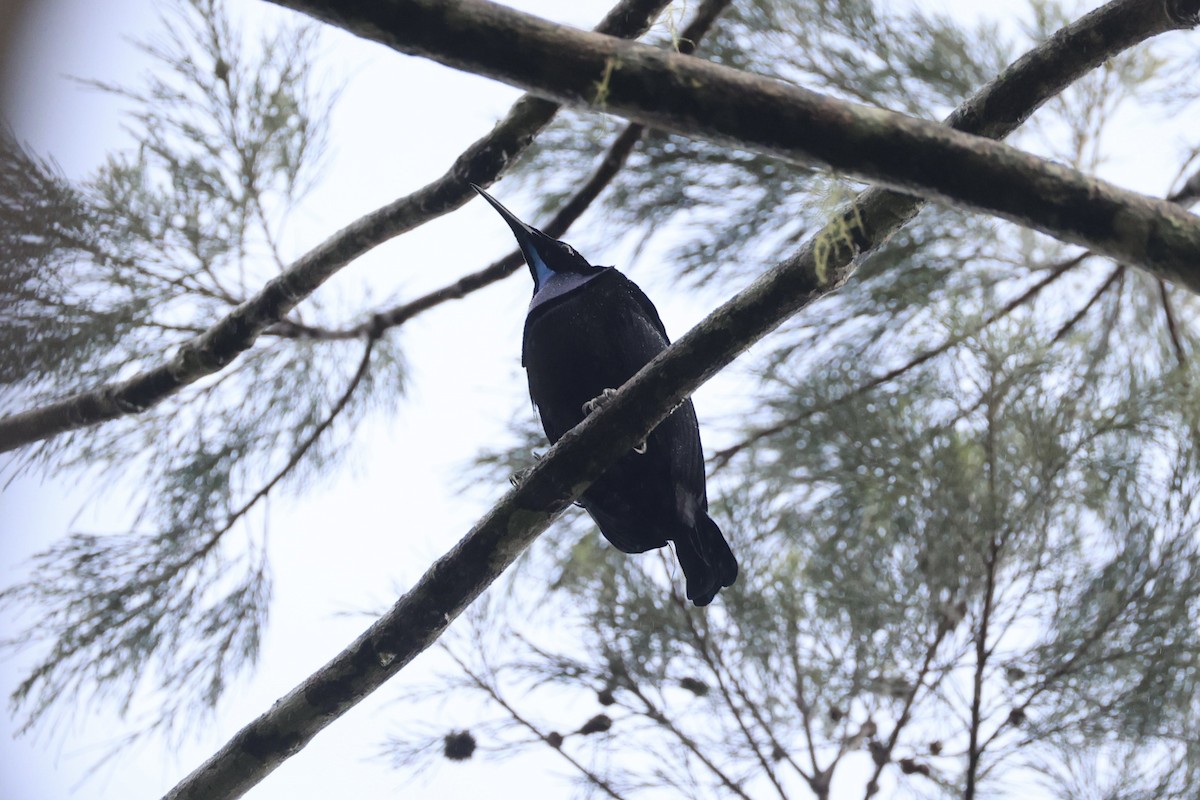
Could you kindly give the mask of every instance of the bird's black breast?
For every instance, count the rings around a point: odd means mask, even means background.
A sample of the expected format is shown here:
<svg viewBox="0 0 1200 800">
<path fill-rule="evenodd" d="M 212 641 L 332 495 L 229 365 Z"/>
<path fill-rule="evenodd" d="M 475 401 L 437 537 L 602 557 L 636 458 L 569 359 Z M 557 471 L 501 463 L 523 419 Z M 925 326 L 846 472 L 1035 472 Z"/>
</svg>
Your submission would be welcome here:
<svg viewBox="0 0 1200 800">
<path fill-rule="evenodd" d="M 616 270 L 611 268 L 567 292 L 555 295 L 551 285 L 551 300 L 540 302 L 536 296 L 527 316 L 523 344 L 522 361 L 527 370 L 531 396 L 539 411 L 549 440 L 554 442 L 583 419 L 582 405 L 608 388 L 616 389 L 670 344 L 656 310 L 638 287 Z"/>
<path fill-rule="evenodd" d="M 655 307 L 639 288 L 614 268 L 607 270 L 541 304 L 536 296 L 526 320 L 522 360 L 527 370 L 530 392 L 550 442 L 555 442 L 584 418 L 583 405 L 606 390 L 618 388 L 670 344 Z M 702 457 L 697 421 L 690 401 L 685 402 L 649 435 L 645 454 L 629 453 L 611 467 L 583 496 L 584 504 L 613 544 L 627 552 L 639 552 L 659 546 L 695 524 L 695 518 L 707 508 Z"/>
</svg>

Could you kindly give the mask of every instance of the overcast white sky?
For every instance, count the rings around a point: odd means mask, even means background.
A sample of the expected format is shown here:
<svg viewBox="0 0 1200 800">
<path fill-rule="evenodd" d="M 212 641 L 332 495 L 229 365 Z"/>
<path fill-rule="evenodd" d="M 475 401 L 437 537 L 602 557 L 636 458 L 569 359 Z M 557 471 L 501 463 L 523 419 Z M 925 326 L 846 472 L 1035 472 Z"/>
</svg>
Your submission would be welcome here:
<svg viewBox="0 0 1200 800">
<path fill-rule="evenodd" d="M 140 748 L 79 787 L 76 797 L 103 798 L 157 797 L 360 632 L 367 621 L 339 613 L 386 605 L 457 539 L 506 485 L 468 497 L 456 497 L 456 473 L 480 445 L 502 436 L 512 410 L 528 400 L 519 363 L 520 333 L 529 290 L 524 272 L 500 286 L 421 317 L 401 332 L 413 370 L 411 394 L 397 417 L 358 433 L 365 443 L 353 469 L 300 501 L 284 500 L 271 505 L 271 554 L 276 593 L 259 670 L 229 695 L 215 722 L 177 753 L 152 743 Z M 332 124 L 329 169 L 293 229 L 292 252 L 297 255 L 352 220 L 440 175 L 464 146 L 490 129 L 519 93 L 507 87 L 389 51 L 328 29 L 323 62 L 333 83 L 347 82 Z M 9 117 L 19 137 L 58 161 L 69 176 L 84 178 L 110 150 L 128 144 L 114 100 L 71 84 L 65 74 L 135 85 L 146 62 L 126 40 L 155 30 L 154 2 L 97 3 L 92 0 L 37 0 L 25 18 L 15 46 L 1 54 Z M 372 754 L 404 707 L 385 703 L 395 687 L 385 687 L 251 792 L 253 799 L 392 796 L 405 782 Z M 512 246 L 508 231 L 480 201 L 382 247 L 335 279 L 328 291 L 366 279 L 382 298 L 402 289 L 408 297 L 477 268 Z M 12 739 L 12 721 L 0 717 L 0 798 L 18 800 L 67 797 L 106 746 L 120 737 L 121 725 L 102 713 L 83 717 L 52 734 Z M 22 577 L 21 563 L 70 529 L 113 530 L 121 523 L 121 509 L 100 503 L 73 521 L 90 492 L 68 480 L 18 481 L 0 495 L 0 585 Z M 405 787 L 415 796 L 478 794 L 499 797 L 563 796 L 566 787 L 553 777 L 562 770 L 549 758 L 506 765 L 486 760 L 440 767 L 429 780 Z M 564 22 L 591 28 L 611 0 L 525 0 L 509 4 Z M 666 276 L 644 277 L 632 271 L 655 300 L 671 333 L 679 335 L 708 309 L 670 299 Z M 272 25 L 286 13 L 263 3 L 230 1 L 256 25 Z M 726 406 L 737 390 L 728 380 L 700 391 L 698 410 Z M 16 682 L 23 660 L 0 662 L 0 691 L 7 695 Z M 985 12 L 1001 20 L 1023 3 L 993 0 Z M 618 250 L 587 254 L 594 263 L 625 263 Z M 492 191 L 524 217 L 529 208 L 509 200 L 502 181 Z M 1125 184 L 1151 193 L 1163 190 L 1161 182 L 1139 187 L 1131 172 Z M 962 11 L 973 2 L 938 5 Z"/>
</svg>

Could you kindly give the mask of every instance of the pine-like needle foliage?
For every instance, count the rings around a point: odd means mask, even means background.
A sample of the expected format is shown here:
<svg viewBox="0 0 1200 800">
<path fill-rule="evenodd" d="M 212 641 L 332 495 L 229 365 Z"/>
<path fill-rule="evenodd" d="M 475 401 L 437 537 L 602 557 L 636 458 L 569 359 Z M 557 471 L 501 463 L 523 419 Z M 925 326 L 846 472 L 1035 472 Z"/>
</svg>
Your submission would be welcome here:
<svg viewBox="0 0 1200 800">
<path fill-rule="evenodd" d="M 0 288 L 4 323 L 0 328 L 0 410 L 9 412 L 101 384 L 154 363 L 222 317 L 288 264 L 286 221 L 317 175 L 326 139 L 325 117 L 334 96 L 314 78 L 315 28 L 282 27 L 254 44 L 244 43 L 218 0 L 193 0 L 164 11 L 160 36 L 140 46 L 156 65 L 140 88 L 90 84 L 127 100 L 132 150 L 112 155 L 96 175 L 76 186 L 7 135 L 0 138 Z M 233 675 L 254 661 L 271 594 L 264 538 L 256 532 L 265 498 L 302 487 L 338 466 L 355 424 L 372 408 L 392 405 L 402 392 L 404 371 L 396 341 L 373 336 L 331 342 L 268 335 L 224 371 L 137 415 L 62 436 L 26 451 L 16 469 L 83 471 L 134 497 L 134 513 L 124 533 L 74 533 L 34 559 L 29 580 L 0 593 L 0 602 L 29 626 L 9 643 L 37 648 L 42 657 L 12 698 L 29 725 L 86 697 L 114 699 L 147 727 L 174 725 L 215 704 Z M 318 324 L 334 313 L 309 300 L 293 320 Z M 141 712 L 136 698 L 154 696 Z"/>
</svg>

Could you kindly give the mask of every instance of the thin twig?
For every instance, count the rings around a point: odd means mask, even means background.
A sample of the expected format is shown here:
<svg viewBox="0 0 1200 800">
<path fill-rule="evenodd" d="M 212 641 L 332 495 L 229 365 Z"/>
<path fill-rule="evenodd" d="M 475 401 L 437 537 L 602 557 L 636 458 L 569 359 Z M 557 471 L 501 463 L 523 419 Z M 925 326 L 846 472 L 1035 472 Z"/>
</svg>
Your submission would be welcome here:
<svg viewBox="0 0 1200 800">
<path fill-rule="evenodd" d="M 1157 281 L 1159 287 L 1161 301 L 1168 332 L 1179 366 L 1186 369 L 1187 365 L 1187 358 L 1171 300 L 1168 285 L 1160 277 Z"/>
<path fill-rule="evenodd" d="M 812 785 L 815 774 L 821 773 L 818 768 L 815 773 L 811 774 L 799 765 L 788 750 L 776 736 L 768 721 L 764 716 L 759 705 L 727 666 L 719 648 L 714 648 L 714 652 L 717 663 L 726 673 L 734 691 L 740 699 L 763 732 L 772 746 L 772 756 L 784 761 L 789 765 L 807 782 Z"/>
<path fill-rule="evenodd" d="M 359 364 L 347 387 L 326 416 L 293 452 L 287 462 L 277 473 L 234 513 L 228 519 L 225 525 L 214 534 L 213 543 L 232 528 L 234 524 L 269 493 L 277 484 L 297 466 L 307 452 L 328 429 L 345 408 L 368 371 L 371 356 L 380 333 L 367 336 L 364 351 Z"/>
<path fill-rule="evenodd" d="M 722 696 L 757 761 L 780 797 L 786 800 L 787 795 L 779 781 L 774 769 L 762 752 L 749 727 L 744 720 L 740 709 L 726 684 L 724 666 L 708 638 L 696 624 L 695 620 L 682 599 L 676 596 L 679 610 L 685 620 L 699 654 L 716 680 Z M 807 781 L 808 777 L 793 761 L 792 764 Z M 772 742 L 774 746 L 785 752 L 776 740 Z M 763 725 L 771 739 L 769 726 Z"/>
<path fill-rule="evenodd" d="M 833 763 L 827 768 L 820 767 L 816 748 L 816 743 L 812 721 L 812 706 L 807 700 L 804 688 L 804 673 L 800 662 L 798 647 L 792 646 L 789 653 L 795 680 L 796 704 L 800 712 L 814 777 L 826 774 L 827 770 L 833 767 Z M 789 625 L 793 643 L 798 636 L 798 627 L 794 618 L 790 618 Z"/>
<path fill-rule="evenodd" d="M 1068 321 L 1063 324 L 1052 338 L 1050 343 L 1057 343 L 1078 324 L 1092 307 L 1107 291 L 1112 285 L 1122 277 L 1126 268 L 1119 264 L 1110 274 L 1106 280 L 1098 287 L 1088 300 Z"/>
<path fill-rule="evenodd" d="M 876 759 L 874 772 L 868 783 L 868 798 L 871 793 L 869 787 L 873 786 L 878 787 L 878 781 L 886 764 L 890 762 L 893 753 L 903 729 L 907 726 L 917 697 L 931 668 L 933 660 L 943 640 L 951 628 L 939 622 L 934 638 L 926 649 L 921 666 L 915 680 L 906 693 L 901 713 L 883 747 L 883 758 Z"/>
<path fill-rule="evenodd" d="M 1097 620 L 1092 630 L 1064 661 L 1059 666 L 1039 680 L 1022 702 L 1014 705 L 1013 712 L 1019 712 L 1018 717 L 1022 716 L 1041 695 L 1051 690 L 1060 679 L 1072 673 L 1080 663 L 1114 626 L 1132 603 L 1142 596 L 1151 583 L 1160 577 L 1160 569 L 1153 569 L 1148 571 L 1137 584 L 1126 592 L 1123 604 L 1111 608 L 1104 618 Z M 1003 719 L 983 743 L 981 749 L 985 750 L 1006 730 L 1013 725 L 1014 716 L 1011 714 Z M 1101 663 L 1103 659 L 1095 659 L 1092 663 Z"/>
<path fill-rule="evenodd" d="M 985 574 L 984 599 L 978 628 L 975 632 L 975 661 L 970 718 L 967 772 L 964 791 L 964 800 L 975 800 L 980 761 L 986 742 L 981 745 L 982 707 L 985 674 L 991 651 L 988 646 L 989 627 L 995 598 L 998 563 L 1003 542 L 997 532 L 996 483 L 995 420 L 997 413 L 994 380 L 994 371 L 989 374 L 990 385 L 987 394 L 986 463 L 987 471 L 987 503 L 988 549 L 984 557 Z"/>
<path fill-rule="evenodd" d="M 559 746 L 554 745 L 547 734 L 542 732 L 539 728 L 523 716 L 501 696 L 495 687 L 480 677 L 471 669 L 449 648 L 443 649 L 470 680 L 482 691 L 509 714 L 511 718 L 556 752 L 590 782 L 616 800 L 624 800 L 623 796 L 606 780 L 590 770 Z"/>
<path fill-rule="evenodd" d="M 740 785 L 729 776 L 707 755 L 696 741 L 677 726 L 636 685 L 625 686 L 625 689 L 639 699 L 643 705 L 642 710 L 633 709 L 634 713 L 639 713 L 657 724 L 673 735 L 691 753 L 731 792 L 744 800 L 751 800 Z"/>
</svg>

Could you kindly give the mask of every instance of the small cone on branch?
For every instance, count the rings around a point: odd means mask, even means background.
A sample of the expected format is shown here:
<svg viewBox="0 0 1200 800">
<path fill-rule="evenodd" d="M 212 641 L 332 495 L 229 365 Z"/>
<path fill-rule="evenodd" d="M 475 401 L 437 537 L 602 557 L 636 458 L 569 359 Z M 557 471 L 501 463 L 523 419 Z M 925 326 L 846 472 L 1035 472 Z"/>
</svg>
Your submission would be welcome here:
<svg viewBox="0 0 1200 800">
<path fill-rule="evenodd" d="M 904 758 L 898 762 L 902 772 L 905 774 L 920 774 L 927 777 L 931 774 L 929 766 L 918 762 L 911 758 Z"/>
<path fill-rule="evenodd" d="M 579 729 L 579 733 L 585 735 L 607 732 L 612 727 L 612 719 L 604 714 L 599 714 L 590 719 Z"/>
<path fill-rule="evenodd" d="M 443 738 L 443 753 L 445 758 L 454 761 L 463 761 L 471 758 L 476 747 L 476 742 L 472 734 L 466 730 L 450 732 Z"/>
</svg>

